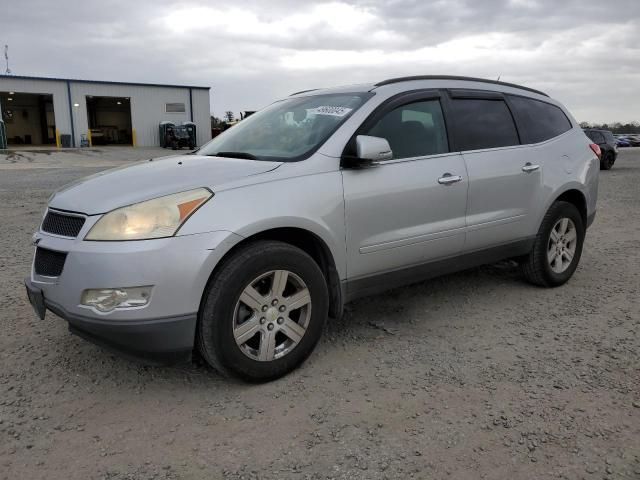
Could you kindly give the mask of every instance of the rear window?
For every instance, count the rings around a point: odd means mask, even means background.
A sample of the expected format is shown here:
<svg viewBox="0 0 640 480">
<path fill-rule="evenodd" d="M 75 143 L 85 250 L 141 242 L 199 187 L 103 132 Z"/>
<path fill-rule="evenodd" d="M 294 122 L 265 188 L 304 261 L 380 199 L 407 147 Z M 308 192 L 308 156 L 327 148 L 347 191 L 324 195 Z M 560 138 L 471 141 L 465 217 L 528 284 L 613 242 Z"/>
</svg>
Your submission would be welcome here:
<svg viewBox="0 0 640 480">
<path fill-rule="evenodd" d="M 544 102 L 525 97 L 509 96 L 510 103 L 514 109 L 514 115 L 517 121 L 521 139 L 524 144 L 536 143 L 544 141 L 560 135 L 573 127 L 564 112 L 557 106 Z"/>
<path fill-rule="evenodd" d="M 502 147 L 519 144 L 518 134 L 511 114 L 504 100 L 474 99 L 451 99 L 451 108 L 456 129 L 456 145 L 459 150 L 471 150 Z"/>
<path fill-rule="evenodd" d="M 586 131 L 585 132 L 585 133 L 589 139 L 596 143 L 600 144 L 601 143 L 605 143 L 605 138 L 602 132 L 601 132 L 590 130 Z"/>
</svg>

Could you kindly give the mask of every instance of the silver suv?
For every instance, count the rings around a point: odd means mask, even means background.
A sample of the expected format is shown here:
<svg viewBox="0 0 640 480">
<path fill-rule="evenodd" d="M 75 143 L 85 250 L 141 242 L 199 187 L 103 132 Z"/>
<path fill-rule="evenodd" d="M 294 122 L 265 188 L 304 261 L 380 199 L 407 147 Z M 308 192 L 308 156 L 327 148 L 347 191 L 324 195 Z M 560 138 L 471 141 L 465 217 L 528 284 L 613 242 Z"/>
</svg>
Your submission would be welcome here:
<svg viewBox="0 0 640 480">
<path fill-rule="evenodd" d="M 26 288 L 31 302 L 42 319 L 47 309 L 66 320 L 72 332 L 99 344 L 154 361 L 187 357 L 196 349 L 217 370 L 253 381 L 271 380 L 295 368 L 313 351 L 328 316 L 340 317 L 345 301 L 437 275 L 508 258 L 517 259 L 528 281 L 549 288 L 566 283 L 578 266 L 586 230 L 595 216 L 599 168 L 598 147 L 590 142 L 568 111 L 544 93 L 516 85 L 462 77 L 423 76 L 388 80 L 379 83 L 300 92 L 276 102 L 243 121 L 191 154 L 154 159 L 95 175 L 61 189 L 52 196 L 39 231 L 34 235 L 35 257 Z"/>
</svg>

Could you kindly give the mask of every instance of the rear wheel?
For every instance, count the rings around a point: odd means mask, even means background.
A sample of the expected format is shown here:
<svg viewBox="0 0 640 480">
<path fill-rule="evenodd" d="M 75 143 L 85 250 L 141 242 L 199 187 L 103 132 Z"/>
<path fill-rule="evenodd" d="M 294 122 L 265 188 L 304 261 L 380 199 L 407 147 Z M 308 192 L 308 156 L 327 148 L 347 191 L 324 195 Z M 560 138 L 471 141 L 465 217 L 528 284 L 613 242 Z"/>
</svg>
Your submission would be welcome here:
<svg viewBox="0 0 640 480">
<path fill-rule="evenodd" d="M 610 170 L 614 164 L 615 161 L 613 153 L 608 153 L 603 156 L 603 158 L 601 161 L 601 170 Z"/>
<path fill-rule="evenodd" d="M 301 250 L 285 243 L 272 241 L 260 241 L 242 248 L 225 261 L 212 279 L 205 293 L 200 313 L 197 340 L 198 349 L 206 361 L 223 374 L 237 376 L 250 381 L 267 381 L 282 376 L 300 365 L 310 354 L 319 340 L 328 312 L 328 290 L 322 271 L 311 257 Z"/>
<path fill-rule="evenodd" d="M 571 278 L 580 260 L 585 234 L 585 230 L 581 215 L 576 207 L 571 203 L 560 201 L 554 203 L 545 215 L 534 243 L 533 249 L 521 264 L 523 272 L 528 281 L 534 284 L 547 287 L 555 287 L 563 284 Z"/>
</svg>

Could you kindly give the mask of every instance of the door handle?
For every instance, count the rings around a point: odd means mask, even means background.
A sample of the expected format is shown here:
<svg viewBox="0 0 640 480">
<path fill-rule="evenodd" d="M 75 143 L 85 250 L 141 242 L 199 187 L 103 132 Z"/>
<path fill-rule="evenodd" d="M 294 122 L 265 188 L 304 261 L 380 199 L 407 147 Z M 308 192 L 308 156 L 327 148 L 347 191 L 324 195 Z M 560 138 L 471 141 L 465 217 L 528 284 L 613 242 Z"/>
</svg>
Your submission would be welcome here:
<svg viewBox="0 0 640 480">
<path fill-rule="evenodd" d="M 529 162 L 528 162 L 522 167 L 522 171 L 526 173 L 530 173 L 534 171 L 539 170 L 540 166 L 541 165 L 534 165 Z"/>
<path fill-rule="evenodd" d="M 449 173 L 444 173 L 442 177 L 438 178 L 438 183 L 444 185 L 448 185 L 459 182 L 463 179 L 460 175 L 452 175 Z"/>
</svg>

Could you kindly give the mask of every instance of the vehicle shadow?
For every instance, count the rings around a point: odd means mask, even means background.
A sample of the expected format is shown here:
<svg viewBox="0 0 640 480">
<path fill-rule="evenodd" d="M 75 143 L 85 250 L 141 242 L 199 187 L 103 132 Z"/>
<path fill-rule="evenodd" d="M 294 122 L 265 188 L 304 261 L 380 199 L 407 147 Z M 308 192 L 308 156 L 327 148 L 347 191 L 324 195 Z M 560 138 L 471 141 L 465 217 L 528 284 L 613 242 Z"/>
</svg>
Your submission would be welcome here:
<svg viewBox="0 0 640 480">
<path fill-rule="evenodd" d="M 364 332 L 374 329 L 391 334 L 399 328 L 404 326 L 417 316 L 423 321 L 430 322 L 430 316 L 426 311 L 438 311 L 454 302 L 498 289 L 506 283 L 515 287 L 526 283 L 521 276 L 518 265 L 513 261 L 502 261 L 497 263 L 474 268 L 415 283 L 407 286 L 399 287 L 377 295 L 361 298 L 347 304 L 342 318 L 338 319 L 329 318 L 323 342 L 330 342 L 341 336 L 353 338 L 365 338 Z"/>
<path fill-rule="evenodd" d="M 391 290 L 378 295 L 359 299 L 346 305 L 344 315 L 339 319 L 329 319 L 319 346 L 319 352 L 331 352 L 338 345 L 355 345 L 367 343 L 380 336 L 411 334 L 417 317 L 420 324 L 436 321 L 433 314 L 475 296 L 487 294 L 510 284 L 515 288 L 524 281 L 515 262 L 504 261 L 451 274 Z M 182 389 L 198 391 L 205 389 L 215 389 L 222 386 L 228 390 L 249 388 L 251 384 L 232 378 L 225 377 L 206 364 L 195 351 L 191 361 L 172 365 L 148 365 L 141 361 L 124 357 L 70 334 L 66 334 L 56 348 L 54 362 L 59 365 L 64 365 L 64 371 L 78 381 L 83 377 L 88 384 L 108 383 L 117 389 L 172 389 L 179 385 Z M 295 381 L 296 372 L 280 381 Z"/>
</svg>

